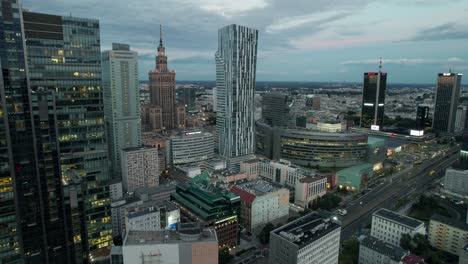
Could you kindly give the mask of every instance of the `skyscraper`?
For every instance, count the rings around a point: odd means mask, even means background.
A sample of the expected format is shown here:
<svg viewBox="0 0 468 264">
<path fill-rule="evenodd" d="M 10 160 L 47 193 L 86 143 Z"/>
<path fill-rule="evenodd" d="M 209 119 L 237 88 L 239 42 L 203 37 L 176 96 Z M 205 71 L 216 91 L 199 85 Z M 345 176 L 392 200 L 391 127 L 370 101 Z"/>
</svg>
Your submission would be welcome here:
<svg viewBox="0 0 468 264">
<path fill-rule="evenodd" d="M 460 93 L 460 86 L 461 82 L 462 74 L 458 73 L 439 73 L 438 76 L 435 100 L 435 105 L 433 121 L 433 129 L 440 132 L 445 133 L 455 133 L 455 126 L 456 114 Z"/>
<path fill-rule="evenodd" d="M 103 52 L 102 57 L 102 72 L 105 118 L 109 150 L 112 167 L 112 178 L 121 178 L 121 150 L 125 148 L 133 148 L 141 146 L 140 100 L 138 72 L 138 54 L 134 51 L 130 51 L 129 45 L 123 44 L 113 43 L 112 50 Z"/>
<path fill-rule="evenodd" d="M 426 125 L 429 119 L 429 107 L 427 106 L 417 106 L 416 120 L 416 124 L 415 126 L 416 130 L 421 131 L 423 131 L 426 127 Z"/>
<path fill-rule="evenodd" d="M 66 219 L 60 223 L 66 227 L 68 242 L 62 246 L 69 245 L 74 262 L 93 261 L 108 257 L 112 236 L 109 188 L 106 183 L 109 179 L 106 141 L 104 121 L 104 108 L 101 81 L 101 58 L 98 20 L 36 13 L 23 11 L 31 90 L 49 90 L 55 93 L 55 108 L 58 142 L 59 146 L 61 183 L 63 190 Z M 34 244 L 38 243 L 33 239 L 29 239 Z M 51 220 L 56 218 L 50 215 Z M 57 199 L 57 203 L 63 202 Z"/>
<path fill-rule="evenodd" d="M 286 94 L 277 92 L 272 92 L 263 94 L 262 99 L 262 117 L 268 125 L 275 127 L 283 127 L 287 126 L 290 122 L 289 109 L 289 105 L 291 104 L 292 98 Z"/>
<path fill-rule="evenodd" d="M 189 110 L 195 110 L 196 108 L 196 104 L 195 106 L 196 100 L 196 93 L 197 89 L 193 87 L 181 87 L 177 89 L 177 95 L 179 103 L 185 105 L 185 107 Z"/>
<path fill-rule="evenodd" d="M 219 29 L 218 34 L 218 49 L 215 55 L 216 60 L 217 110 L 216 139 L 216 148 L 221 156 L 232 161 L 254 153 L 255 149 L 254 142 L 254 131 L 255 127 L 254 112 L 254 98 L 256 75 L 256 65 L 257 53 L 258 31 L 250 28 L 233 24 Z"/>
<path fill-rule="evenodd" d="M 361 121 L 361 127 L 370 128 L 374 130 L 378 130 L 382 129 L 383 125 L 385 102 L 386 85 L 387 77 L 387 73 L 381 71 L 381 64 L 379 67 L 379 72 L 368 72 L 364 73 L 363 92 L 362 100 Z"/>
<path fill-rule="evenodd" d="M 162 113 L 162 121 L 164 129 L 172 129 L 176 127 L 176 102 L 175 79 L 176 71 L 168 71 L 167 58 L 165 54 L 165 47 L 163 46 L 162 33 L 162 29 L 160 29 L 160 41 L 157 50 L 158 52 L 156 58 L 156 67 L 155 71 L 149 71 L 150 91 L 150 101 L 152 105 L 161 107 Z"/>
</svg>

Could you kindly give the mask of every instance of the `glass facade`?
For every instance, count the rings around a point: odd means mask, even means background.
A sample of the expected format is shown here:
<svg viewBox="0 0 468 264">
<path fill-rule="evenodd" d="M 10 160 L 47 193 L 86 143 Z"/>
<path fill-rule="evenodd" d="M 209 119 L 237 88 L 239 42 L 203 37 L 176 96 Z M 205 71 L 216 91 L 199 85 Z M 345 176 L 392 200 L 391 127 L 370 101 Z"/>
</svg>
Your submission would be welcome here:
<svg viewBox="0 0 468 264">
<path fill-rule="evenodd" d="M 455 126 L 456 114 L 460 93 L 461 80 L 462 76 L 461 74 L 453 73 L 439 73 L 437 86 L 436 93 L 434 113 L 433 120 L 433 129 L 440 132 L 445 133 L 453 133 L 455 130 Z"/>
<path fill-rule="evenodd" d="M 361 127 L 371 128 L 373 126 L 378 126 L 378 130 L 382 128 L 384 115 L 387 74 L 388 73 L 378 72 L 370 72 L 364 73 L 363 94 L 362 98 Z"/>
<path fill-rule="evenodd" d="M 93 261 L 108 257 L 112 236 L 109 190 L 105 183 L 109 179 L 106 141 L 104 120 L 103 97 L 101 86 L 101 61 L 99 27 L 99 20 L 57 16 L 23 11 L 31 90 L 41 89 L 53 91 L 55 95 L 57 134 L 59 146 L 61 179 L 64 190 L 65 209 L 67 217 L 67 233 L 72 253 L 77 262 L 83 257 Z"/>
</svg>

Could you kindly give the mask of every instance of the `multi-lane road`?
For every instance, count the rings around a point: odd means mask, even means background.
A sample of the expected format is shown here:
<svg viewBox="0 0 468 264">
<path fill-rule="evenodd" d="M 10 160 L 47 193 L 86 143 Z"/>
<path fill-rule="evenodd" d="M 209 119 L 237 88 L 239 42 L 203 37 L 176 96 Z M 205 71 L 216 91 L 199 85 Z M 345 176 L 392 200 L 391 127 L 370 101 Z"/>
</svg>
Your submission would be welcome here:
<svg viewBox="0 0 468 264">
<path fill-rule="evenodd" d="M 381 208 L 393 209 L 396 201 L 400 198 L 407 197 L 415 193 L 420 193 L 430 187 L 432 181 L 441 177 L 443 171 L 458 159 L 459 148 L 453 148 L 442 155 L 438 156 L 426 161 L 419 165 L 409 166 L 386 180 L 364 195 L 353 201 L 349 202 L 346 208 L 348 214 L 342 217 L 342 225 L 341 240 L 343 241 L 353 235 L 357 235 L 361 229 L 369 225 L 371 222 L 372 213 Z M 434 175 L 428 176 L 430 171 L 435 171 Z"/>
</svg>

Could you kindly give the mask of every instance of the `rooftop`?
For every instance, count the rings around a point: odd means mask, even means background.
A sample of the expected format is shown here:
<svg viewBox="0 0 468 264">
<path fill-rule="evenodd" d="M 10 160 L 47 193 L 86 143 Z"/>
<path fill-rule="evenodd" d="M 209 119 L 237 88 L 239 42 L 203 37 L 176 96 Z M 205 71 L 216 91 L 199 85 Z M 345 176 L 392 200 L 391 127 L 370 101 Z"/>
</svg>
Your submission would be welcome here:
<svg viewBox="0 0 468 264">
<path fill-rule="evenodd" d="M 282 187 L 278 185 L 267 181 L 261 180 L 256 180 L 258 181 L 253 181 L 244 183 L 242 184 L 236 185 L 237 188 L 244 190 L 255 195 L 256 196 L 261 196 L 269 193 L 274 192 L 281 188 Z"/>
<path fill-rule="evenodd" d="M 187 232 L 183 231 L 179 232 L 175 230 L 169 230 L 147 231 L 134 231 L 130 230 L 127 235 L 124 241 L 123 246 L 139 245 L 146 244 L 174 244 L 183 243 L 206 242 L 217 242 L 217 238 L 215 230 L 210 228 L 205 229 L 201 229 L 197 232 Z"/>
<path fill-rule="evenodd" d="M 433 220 L 447 225 L 450 226 L 460 229 L 464 231 L 468 231 L 468 224 L 464 222 L 455 220 L 454 218 L 449 218 L 438 214 L 434 214 L 430 219 L 432 223 Z"/>
<path fill-rule="evenodd" d="M 147 146 L 142 146 L 140 147 L 125 148 L 121 150 L 125 152 L 130 152 L 144 150 L 151 150 L 158 151 L 158 148 Z"/>
<path fill-rule="evenodd" d="M 369 248 L 391 258 L 391 259 L 395 261 L 399 261 L 409 252 L 399 247 L 382 241 L 370 236 L 368 236 L 362 240 L 360 244 L 365 247 Z"/>
<path fill-rule="evenodd" d="M 413 254 L 410 254 L 406 256 L 401 260 L 403 264 L 426 264 L 426 263 L 423 258 L 422 258 L 418 256 Z"/>
<path fill-rule="evenodd" d="M 299 182 L 304 183 L 312 183 L 318 181 L 319 181 L 325 178 L 325 176 L 322 176 L 318 175 L 316 176 L 307 176 L 299 179 Z"/>
<path fill-rule="evenodd" d="M 372 215 L 377 215 L 377 216 L 385 218 L 397 223 L 407 226 L 411 228 L 416 228 L 424 224 L 423 222 L 394 212 L 384 208 L 383 208 L 373 213 L 375 214 Z"/>
<path fill-rule="evenodd" d="M 317 212 L 313 212 L 292 222 L 282 226 L 272 231 L 275 234 L 283 239 L 288 241 L 297 245 L 300 249 L 304 247 L 337 229 L 341 229 L 340 225 L 328 218 L 321 217 Z"/>
<path fill-rule="evenodd" d="M 364 170 L 371 170 L 373 169 L 373 165 L 369 163 L 365 163 L 357 165 L 347 168 L 343 169 L 337 172 L 337 174 L 350 174 L 355 175 L 359 174 Z"/>
</svg>

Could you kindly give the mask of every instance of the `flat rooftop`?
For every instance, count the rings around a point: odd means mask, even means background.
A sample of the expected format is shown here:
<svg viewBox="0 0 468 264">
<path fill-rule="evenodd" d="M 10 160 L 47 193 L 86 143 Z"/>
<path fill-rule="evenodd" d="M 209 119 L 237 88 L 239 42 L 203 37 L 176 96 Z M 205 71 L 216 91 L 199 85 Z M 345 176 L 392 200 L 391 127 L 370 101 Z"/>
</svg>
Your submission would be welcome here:
<svg viewBox="0 0 468 264">
<path fill-rule="evenodd" d="M 123 246 L 141 245 L 152 244 L 174 244 L 185 243 L 208 242 L 217 242 L 217 238 L 215 230 L 211 228 L 207 228 L 205 229 L 201 229 L 200 232 L 190 232 L 186 233 L 173 230 L 144 231 L 134 231 L 130 230 L 127 235 L 124 241 Z M 197 237 L 196 235 L 200 235 Z"/>
<path fill-rule="evenodd" d="M 382 217 L 399 224 L 407 226 L 411 228 L 416 228 L 424 224 L 423 222 L 416 219 L 405 216 L 394 212 L 384 208 L 383 208 L 373 213 L 375 214 L 372 215 Z"/>
<path fill-rule="evenodd" d="M 283 239 L 288 241 L 297 245 L 300 249 L 321 238 L 328 234 L 337 229 L 341 229 L 340 225 L 333 221 L 329 218 L 325 218 L 321 216 L 315 212 L 309 214 L 281 227 L 274 230 L 272 232 Z"/>
<path fill-rule="evenodd" d="M 386 243 L 380 240 L 370 236 L 364 238 L 360 243 L 361 246 L 364 246 L 391 258 L 392 260 L 397 261 L 399 262 L 404 256 L 408 254 L 408 251 L 405 250 L 401 248 L 388 243 Z"/>
<path fill-rule="evenodd" d="M 253 194 L 257 196 L 261 196 L 269 193 L 274 192 L 281 188 L 281 187 L 276 184 L 266 181 L 262 180 L 258 180 L 256 181 L 248 182 L 241 184 L 235 186 L 238 187 L 238 188 Z"/>
</svg>

